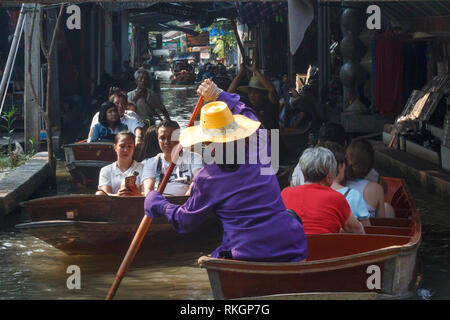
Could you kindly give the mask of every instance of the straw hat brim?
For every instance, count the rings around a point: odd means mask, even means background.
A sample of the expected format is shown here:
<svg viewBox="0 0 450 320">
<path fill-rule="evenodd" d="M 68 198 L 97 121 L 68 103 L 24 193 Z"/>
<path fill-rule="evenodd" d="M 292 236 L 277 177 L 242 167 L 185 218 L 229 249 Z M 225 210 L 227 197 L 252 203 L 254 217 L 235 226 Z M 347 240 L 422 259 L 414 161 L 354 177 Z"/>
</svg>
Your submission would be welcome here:
<svg viewBox="0 0 450 320">
<path fill-rule="evenodd" d="M 224 143 L 233 141 L 241 139 L 248 137 L 254 133 L 260 127 L 261 123 L 258 121 L 253 120 L 242 115 L 236 114 L 238 115 L 233 115 L 234 120 L 237 125 L 237 128 L 221 135 L 217 135 L 213 136 L 206 133 L 200 125 L 186 128 L 181 132 L 180 137 L 180 144 L 184 147 L 188 147 L 198 143 L 207 142 L 211 142 Z"/>
</svg>

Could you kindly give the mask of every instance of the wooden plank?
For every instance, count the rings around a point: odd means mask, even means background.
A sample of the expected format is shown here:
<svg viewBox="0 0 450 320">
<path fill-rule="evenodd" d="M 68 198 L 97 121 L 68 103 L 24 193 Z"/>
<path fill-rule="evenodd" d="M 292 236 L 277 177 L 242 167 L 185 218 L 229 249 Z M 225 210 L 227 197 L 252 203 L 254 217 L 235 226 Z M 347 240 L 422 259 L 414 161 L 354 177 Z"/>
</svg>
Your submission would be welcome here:
<svg viewBox="0 0 450 320">
<path fill-rule="evenodd" d="M 40 135 L 40 124 L 41 118 L 37 104 L 33 99 L 28 72 L 25 72 L 24 103 L 24 132 L 25 150 L 30 152 L 31 146 L 29 141 L 34 140 L 34 145 L 39 147 Z M 39 10 L 37 8 L 32 37 L 32 45 L 30 54 L 31 64 L 31 73 L 33 85 L 38 99 L 41 97 L 40 80 L 40 70 L 41 66 L 40 59 L 41 55 L 39 29 Z M 28 12 L 26 13 L 24 41 L 25 47 L 24 53 L 25 59 L 25 70 L 28 70 L 28 57 L 27 53 L 30 44 L 28 40 L 31 31 L 32 11 L 33 5 L 27 5 Z"/>
</svg>

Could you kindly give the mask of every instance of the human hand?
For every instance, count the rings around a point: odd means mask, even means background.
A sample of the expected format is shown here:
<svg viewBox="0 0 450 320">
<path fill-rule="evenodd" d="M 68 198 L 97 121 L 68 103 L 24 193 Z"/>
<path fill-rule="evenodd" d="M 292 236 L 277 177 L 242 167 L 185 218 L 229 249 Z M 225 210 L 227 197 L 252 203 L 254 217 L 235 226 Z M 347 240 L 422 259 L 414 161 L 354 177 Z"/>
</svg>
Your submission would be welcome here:
<svg viewBox="0 0 450 320">
<path fill-rule="evenodd" d="M 164 215 L 164 208 L 165 206 L 168 202 L 159 192 L 155 191 L 150 191 L 147 195 L 144 204 L 144 210 L 146 215 L 150 218 L 154 218 L 159 217 Z"/>
<path fill-rule="evenodd" d="M 246 69 L 254 74 L 255 73 L 258 71 L 257 66 L 256 68 L 257 65 L 255 60 L 253 58 L 252 63 L 253 64 L 247 65 L 249 64 L 245 65 L 245 67 Z"/>
<path fill-rule="evenodd" d="M 205 102 L 211 101 L 215 101 L 219 95 L 223 90 L 217 87 L 217 85 L 210 79 L 205 79 L 200 85 L 197 90 L 197 93 L 199 96 L 203 96 Z"/>
<path fill-rule="evenodd" d="M 118 195 L 121 196 L 140 196 L 141 194 L 138 186 L 134 183 L 130 183 L 127 188 L 125 185 L 125 179 L 121 184 L 121 186 L 118 192 Z"/>
</svg>

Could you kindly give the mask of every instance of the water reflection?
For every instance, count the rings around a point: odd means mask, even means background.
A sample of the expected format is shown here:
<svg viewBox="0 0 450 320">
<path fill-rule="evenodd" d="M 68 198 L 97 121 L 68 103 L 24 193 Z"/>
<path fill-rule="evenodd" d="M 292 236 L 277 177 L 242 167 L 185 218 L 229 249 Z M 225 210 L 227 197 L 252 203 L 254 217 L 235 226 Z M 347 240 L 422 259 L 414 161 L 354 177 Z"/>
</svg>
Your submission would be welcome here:
<svg viewBox="0 0 450 320">
<path fill-rule="evenodd" d="M 197 85 L 185 86 L 164 84 L 161 88 L 161 99 L 163 103 L 167 109 L 172 119 L 178 122 L 181 128 L 185 128 L 189 120 L 190 115 L 194 108 L 198 98 L 196 91 Z"/>
</svg>

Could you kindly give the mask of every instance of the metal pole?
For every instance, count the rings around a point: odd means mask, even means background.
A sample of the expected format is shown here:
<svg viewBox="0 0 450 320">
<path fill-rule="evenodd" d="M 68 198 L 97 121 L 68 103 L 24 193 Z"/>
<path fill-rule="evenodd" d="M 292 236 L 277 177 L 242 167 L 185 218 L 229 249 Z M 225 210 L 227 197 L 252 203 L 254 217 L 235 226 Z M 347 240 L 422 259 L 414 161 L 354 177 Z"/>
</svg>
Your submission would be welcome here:
<svg viewBox="0 0 450 320">
<path fill-rule="evenodd" d="M 0 97 L 2 97 L 2 101 L 0 109 L 0 115 L 3 108 L 4 102 L 6 95 L 6 88 L 9 83 L 12 71 L 12 67 L 14 63 L 18 48 L 18 44 L 20 40 L 23 29 L 24 21 L 24 11 L 25 13 L 24 6 L 26 4 L 22 4 L 20 13 L 16 27 L 13 40 L 11 46 L 7 61 L 0 85 Z"/>
</svg>

